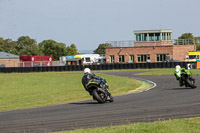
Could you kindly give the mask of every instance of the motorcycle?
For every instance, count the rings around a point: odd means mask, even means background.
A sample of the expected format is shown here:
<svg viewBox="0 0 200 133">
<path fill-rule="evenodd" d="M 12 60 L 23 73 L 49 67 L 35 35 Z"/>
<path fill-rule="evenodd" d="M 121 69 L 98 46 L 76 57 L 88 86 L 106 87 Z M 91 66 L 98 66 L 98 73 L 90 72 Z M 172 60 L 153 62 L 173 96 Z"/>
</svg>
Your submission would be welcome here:
<svg viewBox="0 0 200 133">
<path fill-rule="evenodd" d="M 187 87 L 196 88 L 195 81 L 195 80 L 192 76 L 192 72 L 189 70 L 182 69 L 181 72 L 182 72 L 181 75 L 182 80 L 184 83 L 186 88 Z"/>
<path fill-rule="evenodd" d="M 94 80 L 88 83 L 86 87 L 87 87 L 87 89 L 91 95 L 92 95 L 94 100 L 98 101 L 98 103 L 105 103 L 106 101 L 113 102 L 114 100 L 112 96 L 108 91 L 108 86 L 106 80 L 99 77 L 98 78 L 97 80 Z"/>
</svg>

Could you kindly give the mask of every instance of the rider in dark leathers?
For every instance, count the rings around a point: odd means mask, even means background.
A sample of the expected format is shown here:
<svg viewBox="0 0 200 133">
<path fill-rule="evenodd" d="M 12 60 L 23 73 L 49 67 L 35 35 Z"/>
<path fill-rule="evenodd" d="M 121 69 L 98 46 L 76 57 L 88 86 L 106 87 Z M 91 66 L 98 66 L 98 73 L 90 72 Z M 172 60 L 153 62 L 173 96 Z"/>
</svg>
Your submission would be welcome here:
<svg viewBox="0 0 200 133">
<path fill-rule="evenodd" d="M 90 90 L 88 90 L 86 85 L 90 82 L 94 82 L 98 80 L 102 80 L 102 78 L 98 76 L 97 76 L 93 73 L 90 72 L 92 71 L 88 68 L 85 68 L 84 70 L 84 74 L 82 78 L 82 83 L 86 91 L 87 91 L 90 93 L 90 94 L 91 96 L 91 92 L 90 92 L 89 91 Z M 108 92 L 107 88 L 106 90 L 108 97 L 107 99 L 108 101 L 110 97 L 108 96 L 112 95 Z"/>
</svg>

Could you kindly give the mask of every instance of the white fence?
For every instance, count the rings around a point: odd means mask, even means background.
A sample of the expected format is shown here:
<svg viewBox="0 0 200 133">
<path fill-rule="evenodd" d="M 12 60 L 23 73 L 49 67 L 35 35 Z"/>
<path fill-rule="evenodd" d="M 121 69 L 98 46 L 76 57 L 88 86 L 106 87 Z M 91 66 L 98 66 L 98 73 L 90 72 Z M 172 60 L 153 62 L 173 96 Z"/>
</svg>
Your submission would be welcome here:
<svg viewBox="0 0 200 133">
<path fill-rule="evenodd" d="M 45 66 L 64 66 L 62 65 L 64 64 L 59 61 L 38 61 L 32 62 L 33 61 L 28 62 L 30 61 L 22 62 L 15 62 L 11 61 L 13 62 L 9 61 L 4 61 L 6 62 L 0 62 L 0 67 L 30 67 Z"/>
</svg>

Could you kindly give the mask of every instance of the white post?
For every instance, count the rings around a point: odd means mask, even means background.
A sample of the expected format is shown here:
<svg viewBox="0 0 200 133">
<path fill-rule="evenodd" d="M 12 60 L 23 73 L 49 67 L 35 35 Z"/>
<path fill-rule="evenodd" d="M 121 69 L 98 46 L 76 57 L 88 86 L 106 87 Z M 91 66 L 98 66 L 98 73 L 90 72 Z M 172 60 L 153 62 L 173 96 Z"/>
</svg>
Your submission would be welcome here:
<svg viewBox="0 0 200 133">
<path fill-rule="evenodd" d="M 162 31 L 160 34 L 160 41 L 162 41 Z"/>
</svg>

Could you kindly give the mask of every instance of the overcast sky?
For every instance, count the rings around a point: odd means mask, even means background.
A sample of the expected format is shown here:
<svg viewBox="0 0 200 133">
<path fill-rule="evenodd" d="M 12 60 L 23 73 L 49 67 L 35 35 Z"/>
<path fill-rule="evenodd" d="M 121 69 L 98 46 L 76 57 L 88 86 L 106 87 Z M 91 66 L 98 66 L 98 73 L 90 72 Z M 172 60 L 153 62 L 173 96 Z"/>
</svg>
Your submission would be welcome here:
<svg viewBox="0 0 200 133">
<path fill-rule="evenodd" d="M 193 33 L 194 36 L 200 36 L 200 0 L 0 0 L 0 36 L 5 39 L 10 38 L 14 40 L 21 36 L 28 36 L 36 40 L 38 43 L 44 40 L 51 39 L 69 45 L 73 43 L 77 46 L 78 50 L 93 50 L 97 48 L 99 44 L 104 43 L 107 41 L 112 41 L 133 40 L 133 30 L 146 30 L 169 29 L 173 29 L 173 38 L 176 39 L 184 33 Z"/>
</svg>

